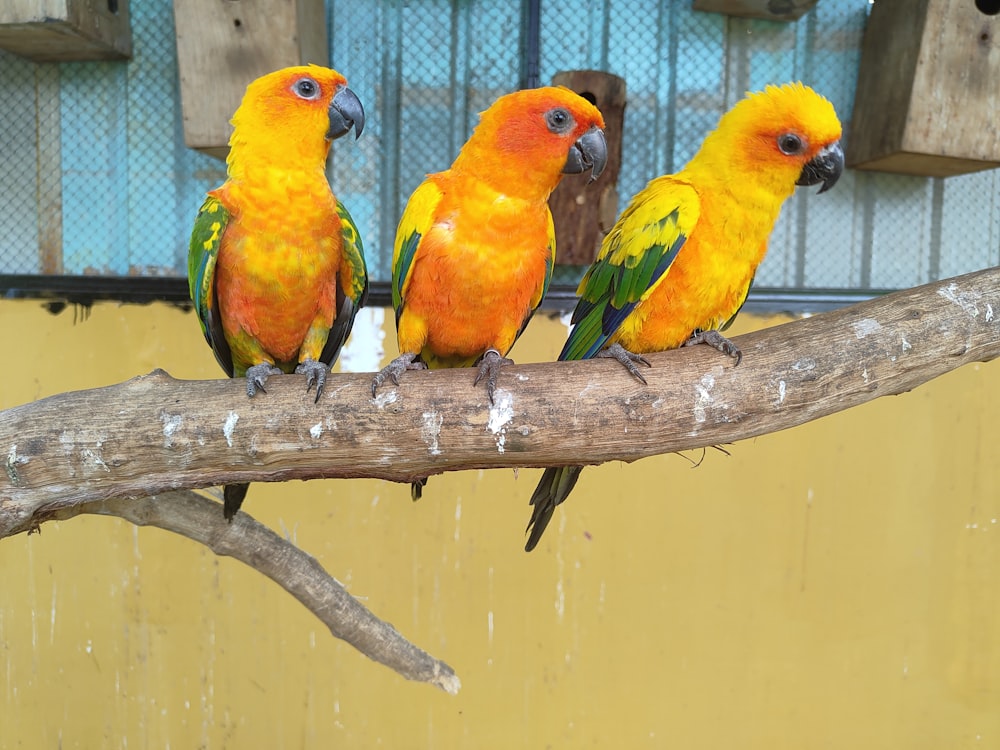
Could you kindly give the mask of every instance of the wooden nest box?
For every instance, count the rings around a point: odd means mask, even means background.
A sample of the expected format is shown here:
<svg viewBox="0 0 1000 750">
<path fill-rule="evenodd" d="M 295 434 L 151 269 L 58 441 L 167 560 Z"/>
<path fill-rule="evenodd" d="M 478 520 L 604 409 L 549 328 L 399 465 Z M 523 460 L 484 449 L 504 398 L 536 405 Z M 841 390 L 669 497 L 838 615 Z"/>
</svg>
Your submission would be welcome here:
<svg viewBox="0 0 1000 750">
<path fill-rule="evenodd" d="M 1000 166 L 1000 43 L 1000 0 L 877 0 L 872 7 L 864 39 L 851 131 L 846 150 L 847 165 L 852 168 L 939 177 L 968 173 Z"/>
<path fill-rule="evenodd" d="M 596 258 L 604 237 L 614 225 L 618 210 L 617 182 L 622 158 L 622 135 L 626 102 L 626 81 L 616 75 L 594 70 L 561 71 L 553 77 L 552 84 L 564 86 L 578 93 L 599 108 L 604 118 L 608 157 L 603 173 L 594 181 L 572 177 L 562 180 L 550 197 L 549 206 L 553 216 L 557 245 L 556 262 L 565 265 L 589 266 Z"/>
<path fill-rule="evenodd" d="M 232 130 L 230 120 L 241 101 L 247 85 L 258 77 L 285 67 L 309 63 L 329 66 L 329 58 L 324 0 L 174 0 L 174 8 L 185 143 L 189 147 L 222 159 L 228 154 L 228 141 Z"/>
<path fill-rule="evenodd" d="M 815 6 L 818 0 L 693 0 L 692 8 L 698 11 L 711 12 L 735 16 L 785 22 L 795 21 Z"/>
<path fill-rule="evenodd" d="M 128 0 L 0 0 L 0 48 L 37 62 L 54 62 L 129 59 L 132 53 L 132 44 Z"/>
</svg>

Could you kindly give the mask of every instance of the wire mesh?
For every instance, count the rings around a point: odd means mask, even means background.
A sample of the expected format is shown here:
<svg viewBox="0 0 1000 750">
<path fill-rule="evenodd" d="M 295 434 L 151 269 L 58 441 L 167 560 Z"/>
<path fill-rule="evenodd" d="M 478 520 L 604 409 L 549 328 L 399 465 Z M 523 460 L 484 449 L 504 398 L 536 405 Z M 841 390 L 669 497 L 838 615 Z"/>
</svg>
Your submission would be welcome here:
<svg viewBox="0 0 1000 750">
<path fill-rule="evenodd" d="M 0 52 L 0 129 L 0 274 L 130 276 L 184 276 L 189 229 L 205 191 L 225 180 L 224 163 L 184 147 L 171 0 L 146 0 L 131 5 L 134 58 L 128 62 L 37 64 Z M 824 0 L 796 23 L 773 23 L 692 11 L 689 3 L 670 0 L 541 0 L 538 68 L 543 85 L 561 70 L 597 69 L 623 76 L 628 88 L 619 194 L 622 207 L 650 178 L 681 168 L 723 112 L 745 93 L 770 83 L 802 79 L 832 100 L 848 130 L 869 0 Z M 446 169 L 476 124 L 478 114 L 498 96 L 517 88 L 525 67 L 524 8 L 502 0 L 328 0 L 331 59 L 366 105 L 369 127 L 358 142 L 335 144 L 329 172 L 335 191 L 351 211 L 363 235 L 374 280 L 389 280 L 394 227 L 409 195 L 426 173 Z M 848 171 L 834 190 L 818 198 L 801 189 L 785 206 L 755 288 L 812 289 L 866 289 L 907 286 L 996 264 L 1000 255 L 1000 187 L 995 170 L 945 180 Z M 557 271 L 555 283 L 575 283 L 582 269 L 568 266 Z"/>
</svg>

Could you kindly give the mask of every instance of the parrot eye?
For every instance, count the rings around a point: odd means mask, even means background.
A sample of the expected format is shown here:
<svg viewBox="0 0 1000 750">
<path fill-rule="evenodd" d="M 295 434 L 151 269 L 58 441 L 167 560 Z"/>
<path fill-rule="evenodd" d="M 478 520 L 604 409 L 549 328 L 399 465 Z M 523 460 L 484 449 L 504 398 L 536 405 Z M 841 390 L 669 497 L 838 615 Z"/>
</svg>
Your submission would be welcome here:
<svg viewBox="0 0 1000 750">
<path fill-rule="evenodd" d="M 545 113 L 545 117 L 548 129 L 555 134 L 563 134 L 572 130 L 575 124 L 572 116 L 567 110 L 560 108 L 556 108 Z"/>
<path fill-rule="evenodd" d="M 797 155 L 803 152 L 805 147 L 803 139 L 799 136 L 793 133 L 786 133 L 781 135 L 777 139 L 777 144 L 781 152 L 787 155 Z"/>
<path fill-rule="evenodd" d="M 320 88 L 317 82 L 310 78 L 303 78 L 296 81 L 292 87 L 293 92 L 302 99 L 311 100 L 319 98 L 320 92 Z"/>
</svg>

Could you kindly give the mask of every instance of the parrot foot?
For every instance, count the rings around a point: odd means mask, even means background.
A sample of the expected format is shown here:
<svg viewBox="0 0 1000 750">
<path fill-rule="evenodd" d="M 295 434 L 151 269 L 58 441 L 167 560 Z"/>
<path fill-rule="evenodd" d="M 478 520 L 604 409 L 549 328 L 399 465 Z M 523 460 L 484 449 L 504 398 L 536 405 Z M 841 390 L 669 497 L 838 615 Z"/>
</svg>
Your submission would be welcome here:
<svg viewBox="0 0 1000 750">
<path fill-rule="evenodd" d="M 711 330 L 701 330 L 695 331 L 692 335 L 682 346 L 691 346 L 699 344 L 707 344 L 727 355 L 736 359 L 735 366 L 738 366 L 742 359 L 742 352 L 739 347 L 716 330 Z"/>
<path fill-rule="evenodd" d="M 594 357 L 604 357 L 614 359 L 624 366 L 632 375 L 644 384 L 648 383 L 636 364 L 641 364 L 651 368 L 650 363 L 641 355 L 628 351 L 618 343 L 614 343 L 609 347 L 598 352 Z"/>
<path fill-rule="evenodd" d="M 248 397 L 253 397 L 259 390 L 266 393 L 265 384 L 269 376 L 280 374 L 283 372 L 271 363 L 265 362 L 252 366 L 246 370 L 246 390 Z"/>
<path fill-rule="evenodd" d="M 427 369 L 426 363 L 418 361 L 413 361 L 417 358 L 418 354 L 414 353 L 403 353 L 392 361 L 378 373 L 373 378 L 371 391 L 374 398 L 379 387 L 387 380 L 391 380 L 394 385 L 399 385 L 399 376 L 408 370 L 418 370 Z"/>
<path fill-rule="evenodd" d="M 498 376 L 502 366 L 506 365 L 515 364 L 512 360 L 501 355 L 498 350 L 490 348 L 486 351 L 480 359 L 478 371 L 473 384 L 477 385 L 485 378 L 490 405 L 494 404 L 494 395 Z"/>
<path fill-rule="evenodd" d="M 315 384 L 316 390 L 315 402 L 318 402 L 324 387 L 329 370 L 325 364 L 321 362 L 307 358 L 298 365 L 295 370 L 295 374 L 307 375 L 307 394 Z"/>
</svg>

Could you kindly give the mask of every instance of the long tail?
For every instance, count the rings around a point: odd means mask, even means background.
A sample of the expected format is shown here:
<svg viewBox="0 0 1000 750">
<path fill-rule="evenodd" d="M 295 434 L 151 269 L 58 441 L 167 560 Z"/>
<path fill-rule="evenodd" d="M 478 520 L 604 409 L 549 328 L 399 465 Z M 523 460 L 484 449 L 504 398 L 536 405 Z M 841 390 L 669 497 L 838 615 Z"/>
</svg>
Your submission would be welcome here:
<svg viewBox="0 0 1000 750">
<path fill-rule="evenodd" d="M 249 483 L 225 485 L 223 490 L 224 504 L 224 517 L 231 523 L 232 519 L 239 510 L 246 496 L 249 487 Z"/>
<path fill-rule="evenodd" d="M 546 469 L 530 500 L 533 510 L 526 532 L 530 532 L 525 548 L 529 552 L 535 548 L 546 528 L 557 506 L 566 499 L 574 487 L 583 468 L 582 466 L 568 466 Z"/>
<path fill-rule="evenodd" d="M 420 499 L 421 500 L 423 488 L 429 480 L 425 477 L 417 480 L 411 483 L 411 498 L 414 503 Z"/>
</svg>

